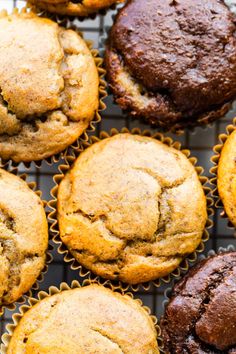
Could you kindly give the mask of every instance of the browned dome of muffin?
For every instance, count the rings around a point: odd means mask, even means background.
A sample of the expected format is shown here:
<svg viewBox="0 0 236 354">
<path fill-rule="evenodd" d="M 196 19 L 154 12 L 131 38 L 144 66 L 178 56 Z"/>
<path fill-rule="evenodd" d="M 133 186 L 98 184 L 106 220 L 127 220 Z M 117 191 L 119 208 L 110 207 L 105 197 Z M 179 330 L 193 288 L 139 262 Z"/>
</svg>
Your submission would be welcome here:
<svg viewBox="0 0 236 354">
<path fill-rule="evenodd" d="M 39 17 L 31 12 L 14 13 L 9 16 L 4 10 L 0 15 L 0 148 L 0 157 L 5 160 L 13 159 L 16 163 L 23 161 L 27 162 L 44 159 L 59 153 L 65 149 L 77 139 L 87 128 L 95 115 L 99 105 L 99 82 L 98 71 L 93 56 L 86 43 L 75 30 L 65 28 L 46 18 Z"/>
<path fill-rule="evenodd" d="M 44 267 L 46 259 L 46 253 L 48 245 L 48 226 L 43 204 L 38 195 L 31 190 L 25 181 L 18 177 L 0 168 L 0 307 L 13 303 L 17 300 L 32 287 Z"/>
<path fill-rule="evenodd" d="M 164 340 L 166 354 L 236 354 L 236 348 L 236 251 L 218 255 L 202 261 L 195 267 L 180 281 L 175 286 L 169 303 L 166 309 L 165 314 L 161 322 L 162 332 Z"/>
<path fill-rule="evenodd" d="M 157 333 L 152 319 L 140 304 L 127 295 L 122 295 L 118 293 L 99 285 L 91 285 L 64 291 L 45 298 L 30 308 L 23 316 L 15 329 L 6 352 L 10 354 L 100 354 L 159 354 L 157 339 Z"/>
<path fill-rule="evenodd" d="M 118 134 L 93 144 L 82 152 L 61 182 L 58 189 L 57 215 L 61 239 L 78 262 L 96 274 L 107 279 L 118 280 L 131 284 L 136 284 L 153 280 L 167 275 L 177 268 L 185 257 L 195 251 L 201 241 L 207 219 L 206 198 L 198 175 L 194 167 L 183 153 L 153 138 L 129 134 Z"/>
<path fill-rule="evenodd" d="M 40 9 L 44 9 L 50 12 L 64 15 L 81 16 L 81 17 L 88 16 L 95 13 L 116 3 L 124 1 L 125 0 L 28 0 L 28 3 L 34 5 Z"/>
<path fill-rule="evenodd" d="M 130 111 L 133 115 L 144 118 L 149 122 L 168 128 L 200 124 L 209 122 L 225 114 L 236 95 L 236 55 L 235 18 L 222 0 L 176 0 L 172 1 L 154 0 L 130 0 L 117 16 L 111 31 L 106 52 L 106 65 L 109 81 L 117 102 L 124 109 Z"/>
<path fill-rule="evenodd" d="M 224 144 L 223 148 L 221 152 L 218 165 L 217 178 L 217 186 L 220 198 L 222 201 L 225 210 L 232 224 L 236 227 L 236 162 L 235 164 L 236 158 L 236 128 L 228 137 Z"/>
</svg>

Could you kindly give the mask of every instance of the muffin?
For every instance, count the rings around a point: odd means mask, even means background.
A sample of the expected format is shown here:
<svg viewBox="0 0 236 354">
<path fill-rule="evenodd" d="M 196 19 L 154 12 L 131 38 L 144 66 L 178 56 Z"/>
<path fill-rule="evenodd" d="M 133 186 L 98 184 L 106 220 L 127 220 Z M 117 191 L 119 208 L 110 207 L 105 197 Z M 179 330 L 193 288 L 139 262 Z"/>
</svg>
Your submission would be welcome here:
<svg viewBox="0 0 236 354">
<path fill-rule="evenodd" d="M 54 354 L 71 353 L 69 354 L 112 353 L 117 353 L 155 354 L 159 353 L 157 341 L 157 335 L 153 321 L 143 307 L 129 296 L 116 293 L 102 286 L 96 285 L 91 285 L 84 287 L 60 292 L 60 293 L 45 298 L 32 307 L 25 313 L 14 331 L 6 354 L 32 353 L 34 352 L 41 353 Z"/>
<path fill-rule="evenodd" d="M 0 168 L 0 270 L 0 307 L 14 302 L 30 289 L 35 282 L 44 267 L 46 259 L 46 252 L 48 244 L 48 228 L 47 221 L 42 202 L 38 196 L 28 187 L 27 183 L 18 177 Z"/>
<path fill-rule="evenodd" d="M 193 252 L 200 243 L 207 218 L 206 197 L 194 167 L 183 153 L 155 139 L 126 133 L 128 134 L 119 134 L 96 143 L 92 145 L 80 154 L 72 167 L 59 184 L 57 196 L 57 215 L 61 240 L 67 247 L 76 260 L 94 273 L 107 279 L 120 280 L 125 283 L 136 284 L 153 280 L 171 273 L 179 264 L 185 256 Z"/>
<path fill-rule="evenodd" d="M 202 261 L 188 272 L 183 279 L 176 284 L 173 290 L 169 303 L 166 308 L 164 316 L 161 322 L 162 335 L 164 340 L 165 354 L 194 354 L 199 353 L 203 354 L 207 353 L 216 354 L 232 354 L 236 352 L 236 314 L 235 310 L 236 304 L 236 251 L 230 253 L 220 254 Z"/>
<path fill-rule="evenodd" d="M 32 13 L 15 13 L 9 16 L 4 11 L 0 17 L 0 150 L 0 157 L 5 160 L 11 159 L 17 162 L 24 161 L 40 160 L 59 153 L 75 141 L 88 126 L 98 108 L 99 102 L 99 79 L 97 69 L 92 55 L 85 42 L 75 31 L 61 27 L 57 23 L 45 18 L 40 18 Z"/>
<path fill-rule="evenodd" d="M 175 0 L 171 1 L 155 0 L 130 0 L 119 12 L 110 33 L 106 50 L 106 61 L 107 77 L 116 101 L 122 109 L 130 112 L 132 116 L 144 118 L 149 123 L 160 126 L 167 130 L 177 130 L 185 127 L 208 123 L 222 116 L 227 112 L 236 96 L 236 57 L 235 18 L 223 1 L 219 0 Z"/>
<path fill-rule="evenodd" d="M 100 10 L 108 7 L 115 3 L 125 1 L 123 0 L 28 0 L 28 3 L 36 6 L 37 8 L 44 9 L 50 12 L 64 15 L 79 16 L 83 17 L 88 16 L 97 12 Z"/>
<path fill-rule="evenodd" d="M 227 139 L 222 149 L 218 165 L 217 176 L 217 186 L 219 194 L 224 206 L 224 208 L 232 224 L 236 227 L 236 130 L 234 130 Z"/>
</svg>

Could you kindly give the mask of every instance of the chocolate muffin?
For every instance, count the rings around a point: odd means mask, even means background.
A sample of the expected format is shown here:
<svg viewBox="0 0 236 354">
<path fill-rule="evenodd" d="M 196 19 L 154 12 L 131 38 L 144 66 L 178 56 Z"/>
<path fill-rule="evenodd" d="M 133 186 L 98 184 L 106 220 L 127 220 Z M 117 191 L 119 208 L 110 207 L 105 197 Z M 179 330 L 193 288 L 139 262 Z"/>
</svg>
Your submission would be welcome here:
<svg viewBox="0 0 236 354">
<path fill-rule="evenodd" d="M 94 116 L 99 104 L 99 81 L 98 72 L 92 55 L 85 42 L 75 31 L 61 27 L 57 23 L 45 18 L 40 18 L 32 13 L 16 13 L 9 15 L 4 11 L 0 15 L 0 147 L 0 157 L 6 160 L 11 159 L 17 162 L 24 161 L 40 160 L 61 152 L 78 138 L 88 126 Z"/>
<path fill-rule="evenodd" d="M 46 216 L 42 202 L 38 196 L 28 187 L 27 183 L 20 178 L 0 168 L 0 307 L 14 302 L 32 287 L 40 273 L 44 267 L 46 259 L 46 252 L 48 245 L 48 228 Z"/>
<path fill-rule="evenodd" d="M 92 354 L 90 353 L 103 354 L 107 353 L 118 354 L 122 353 L 131 354 L 159 354 L 157 339 L 157 333 L 153 321 L 143 307 L 129 296 L 117 293 L 98 285 L 91 285 L 85 287 L 69 290 L 47 297 L 40 301 L 25 313 L 14 331 L 7 350 L 7 354 L 31 353 L 64 354 Z"/>
<path fill-rule="evenodd" d="M 236 252 L 231 252 L 214 256 L 200 262 L 185 275 L 174 287 L 169 303 L 166 308 L 164 316 L 161 322 L 162 333 L 166 354 L 235 354 L 236 348 Z"/>
<path fill-rule="evenodd" d="M 224 206 L 224 208 L 232 224 L 236 227 L 236 128 L 229 136 L 224 144 L 220 157 L 218 165 L 217 178 L 217 186 L 219 194 Z"/>
<path fill-rule="evenodd" d="M 65 15 L 79 16 L 84 17 L 95 13 L 102 9 L 106 8 L 110 6 L 115 3 L 125 1 L 123 0 L 28 0 L 28 3 L 34 5 L 40 9 L 44 9 L 50 12 Z"/>
<path fill-rule="evenodd" d="M 123 110 L 127 110 L 134 116 L 143 118 L 150 123 L 168 129 L 177 130 L 186 126 L 193 126 L 207 123 L 224 115 L 228 110 L 232 101 L 236 96 L 236 53 L 235 18 L 222 0 L 145 0 L 130 0 L 119 12 L 110 33 L 106 51 L 106 61 L 107 77 L 116 100 Z"/>
<path fill-rule="evenodd" d="M 184 257 L 193 252 L 200 243 L 207 219 L 206 198 L 200 181 L 194 167 L 183 153 L 153 138 L 129 134 L 119 134 L 93 144 L 80 154 L 72 167 L 59 184 L 57 196 L 57 215 L 61 240 L 78 262 L 96 274 L 108 279 L 119 280 L 131 284 L 135 284 L 150 281 L 169 274 L 177 267 Z"/>
</svg>

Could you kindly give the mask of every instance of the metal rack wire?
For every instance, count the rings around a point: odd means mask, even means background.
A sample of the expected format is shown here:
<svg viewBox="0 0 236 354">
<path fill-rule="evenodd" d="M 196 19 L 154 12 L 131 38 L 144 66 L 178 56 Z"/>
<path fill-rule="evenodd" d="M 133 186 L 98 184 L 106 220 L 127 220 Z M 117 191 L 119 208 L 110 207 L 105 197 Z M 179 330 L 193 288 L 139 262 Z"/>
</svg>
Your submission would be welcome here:
<svg viewBox="0 0 236 354">
<path fill-rule="evenodd" d="M 209 176 L 209 170 L 212 166 L 210 159 L 213 154 L 212 148 L 218 141 L 218 137 L 219 133 L 224 132 L 225 128 L 236 114 L 236 104 L 234 109 L 224 118 L 213 124 L 212 126 L 205 129 L 199 128 L 195 129 L 194 133 L 187 132 L 181 137 L 170 135 L 174 139 L 180 141 L 185 148 L 189 148 L 194 156 L 198 157 L 198 164 L 204 167 L 205 171 L 205 175 Z M 117 106 L 113 104 L 112 97 L 110 96 L 106 98 L 107 109 L 102 115 L 103 119 L 97 128 L 96 135 L 102 130 L 109 130 L 114 127 L 120 129 L 125 126 L 129 128 L 138 127 L 144 129 L 151 128 L 147 125 L 123 115 L 121 111 Z M 62 258 L 55 249 L 54 254 L 54 259 L 45 278 L 44 282 L 40 286 L 40 290 L 47 290 L 49 286 L 53 285 L 58 286 L 63 281 L 70 282 L 74 279 L 78 279 L 78 273 L 71 270 L 68 265 L 64 263 Z M 234 230 L 227 228 L 227 222 L 219 216 L 220 212 L 216 211 L 213 219 L 214 225 L 210 232 L 211 237 L 206 246 L 205 255 L 212 248 L 216 250 L 221 246 L 225 247 L 232 243 L 236 247 L 236 240 L 233 236 Z M 40 169 L 33 166 L 30 170 L 25 171 L 23 167 L 20 170 L 29 174 L 29 179 L 36 182 L 38 188 L 42 190 L 44 200 L 50 200 L 50 190 L 53 185 L 52 177 L 57 171 L 57 166 L 48 166 L 45 162 Z M 94 47 L 98 47 L 98 42 L 100 37 L 103 33 L 105 26 L 110 26 L 112 23 L 112 16 L 115 11 L 110 11 L 104 16 L 99 15 L 93 20 L 86 20 L 77 24 L 83 33 L 86 39 L 91 39 L 94 43 Z M 159 319 L 163 311 L 162 304 L 164 296 L 165 285 L 160 288 L 153 288 L 148 291 L 137 292 L 134 297 L 140 297 L 145 305 L 149 306 L 153 312 Z M 14 7 L 20 8 L 26 5 L 24 1 L 8 0 L 0 0 L 0 9 L 7 9 L 10 13 Z M 12 312 L 6 311 L 0 320 L 0 336 L 5 330 L 5 325 L 11 321 Z"/>
</svg>

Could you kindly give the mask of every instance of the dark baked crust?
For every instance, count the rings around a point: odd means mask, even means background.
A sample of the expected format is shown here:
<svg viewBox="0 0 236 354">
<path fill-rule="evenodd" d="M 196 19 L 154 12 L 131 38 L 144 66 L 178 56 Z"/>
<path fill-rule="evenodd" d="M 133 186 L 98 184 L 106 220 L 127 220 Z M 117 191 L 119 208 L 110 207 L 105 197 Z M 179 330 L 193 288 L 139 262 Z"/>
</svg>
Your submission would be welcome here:
<svg viewBox="0 0 236 354">
<path fill-rule="evenodd" d="M 236 56 L 235 19 L 222 0 L 182 0 L 174 1 L 150 0 L 146 1 L 138 0 L 130 0 L 124 8 L 118 14 L 111 31 L 106 52 L 106 66 L 108 74 L 108 78 L 116 99 L 122 108 L 129 111 L 134 115 L 143 117 L 151 123 L 159 125 L 169 129 L 174 125 L 178 127 L 200 123 L 207 123 L 225 114 L 230 106 L 230 102 L 236 97 Z M 136 84 L 137 91 L 133 92 Z"/>
<path fill-rule="evenodd" d="M 170 354 L 202 354 L 209 353 L 213 354 L 224 353 L 232 354 L 236 352 L 236 251 L 215 256 L 202 261 L 198 265 L 191 269 L 185 277 L 175 285 L 172 293 L 171 298 L 161 322 L 162 333 L 165 347 L 165 353 Z"/>
</svg>

